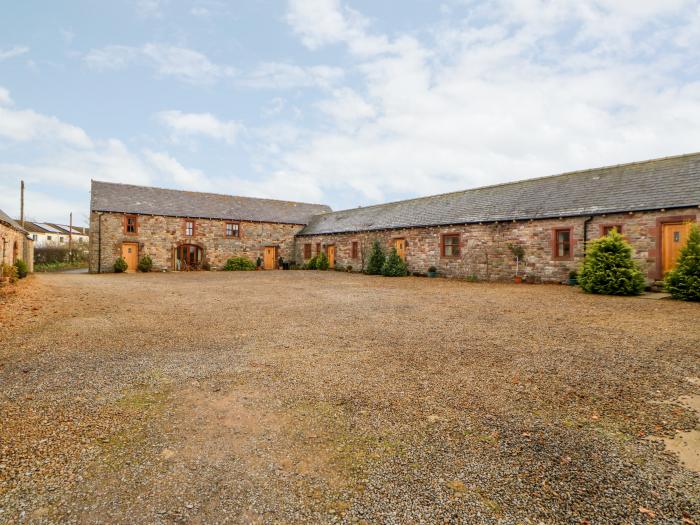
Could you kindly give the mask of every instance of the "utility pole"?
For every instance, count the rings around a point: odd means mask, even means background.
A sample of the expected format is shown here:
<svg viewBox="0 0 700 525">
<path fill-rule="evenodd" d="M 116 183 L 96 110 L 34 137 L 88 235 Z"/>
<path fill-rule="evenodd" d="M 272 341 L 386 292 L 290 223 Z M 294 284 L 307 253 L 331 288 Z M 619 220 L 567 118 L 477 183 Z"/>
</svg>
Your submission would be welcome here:
<svg viewBox="0 0 700 525">
<path fill-rule="evenodd" d="M 73 262 L 72 241 L 72 229 L 73 231 L 72 224 L 72 212 L 70 212 L 69 219 L 69 262 L 71 263 Z"/>
<path fill-rule="evenodd" d="M 20 209 L 20 220 L 22 228 L 24 228 L 25 224 L 24 217 L 24 198 L 25 184 L 23 180 L 21 180 L 21 184 Z"/>
</svg>

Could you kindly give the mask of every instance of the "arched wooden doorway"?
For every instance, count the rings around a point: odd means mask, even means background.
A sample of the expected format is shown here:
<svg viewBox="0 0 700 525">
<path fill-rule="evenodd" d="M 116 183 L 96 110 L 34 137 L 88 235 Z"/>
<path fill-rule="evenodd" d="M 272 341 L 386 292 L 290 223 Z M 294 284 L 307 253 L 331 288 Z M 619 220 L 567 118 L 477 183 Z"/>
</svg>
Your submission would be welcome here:
<svg viewBox="0 0 700 525">
<path fill-rule="evenodd" d="M 191 244 L 182 244 L 177 247 L 176 252 L 176 270 L 181 271 L 192 271 L 201 269 L 203 260 L 203 249 L 199 246 Z"/>
</svg>

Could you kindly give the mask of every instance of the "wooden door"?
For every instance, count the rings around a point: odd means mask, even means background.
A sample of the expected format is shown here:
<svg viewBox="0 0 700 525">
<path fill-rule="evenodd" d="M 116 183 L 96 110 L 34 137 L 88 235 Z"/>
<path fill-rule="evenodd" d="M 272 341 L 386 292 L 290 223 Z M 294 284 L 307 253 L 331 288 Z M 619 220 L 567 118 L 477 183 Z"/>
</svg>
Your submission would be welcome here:
<svg viewBox="0 0 700 525">
<path fill-rule="evenodd" d="M 122 257 L 126 262 L 128 266 L 127 272 L 135 272 L 137 268 L 138 262 L 138 243 L 122 243 Z"/>
<path fill-rule="evenodd" d="M 327 256 L 329 263 L 329 268 L 333 269 L 335 266 L 335 247 L 334 245 L 330 245 L 328 246 L 327 247 Z"/>
<path fill-rule="evenodd" d="M 406 250 L 406 243 L 405 239 L 396 239 L 395 238 L 394 243 L 397 253 L 402 260 L 405 260 Z"/>
<path fill-rule="evenodd" d="M 275 269 L 276 265 L 276 247 L 265 247 L 264 252 L 264 269 L 269 270 Z"/>
<path fill-rule="evenodd" d="M 691 222 L 681 223 L 662 224 L 662 273 L 664 274 L 670 271 L 675 267 L 677 259 L 680 253 L 681 248 L 685 247 L 691 227 Z"/>
</svg>

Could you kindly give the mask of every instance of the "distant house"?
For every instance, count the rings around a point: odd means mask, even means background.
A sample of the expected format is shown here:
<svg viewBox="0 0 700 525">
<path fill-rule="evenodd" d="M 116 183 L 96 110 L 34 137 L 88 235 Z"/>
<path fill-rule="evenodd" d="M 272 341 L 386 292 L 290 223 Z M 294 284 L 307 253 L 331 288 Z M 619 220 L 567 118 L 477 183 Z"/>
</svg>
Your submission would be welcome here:
<svg viewBox="0 0 700 525">
<path fill-rule="evenodd" d="M 616 229 L 634 246 L 636 259 L 650 280 L 658 279 L 673 267 L 691 226 L 700 216 L 700 153 L 696 153 L 538 178 L 427 197 L 333 212 L 327 206 L 93 182 L 91 210 L 91 272 L 111 271 L 115 259 L 121 255 L 135 261 L 143 254 L 149 254 L 160 269 L 179 270 L 202 266 L 203 260 L 217 268 L 230 256 L 263 257 L 267 268 L 275 268 L 278 255 L 301 264 L 323 250 L 333 266 L 360 270 L 367 262 L 369 246 L 376 240 L 388 250 L 393 247 L 406 262 L 410 272 L 424 273 L 434 265 L 442 276 L 473 277 L 483 280 L 511 280 L 517 266 L 510 248 L 517 245 L 526 252 L 519 271 L 540 281 L 559 282 L 581 265 L 588 242 Z"/>
<path fill-rule="evenodd" d="M 25 227 L 34 241 L 37 248 L 52 246 L 68 245 L 71 237 L 73 243 L 88 245 L 89 240 L 89 228 L 73 226 L 65 225 L 53 223 L 47 223 L 32 221 L 25 221 Z"/>
<path fill-rule="evenodd" d="M 0 263 L 12 265 L 17 261 L 21 259 L 28 263 L 29 271 L 33 271 L 33 242 L 29 236 L 27 230 L 0 209 Z"/>
</svg>

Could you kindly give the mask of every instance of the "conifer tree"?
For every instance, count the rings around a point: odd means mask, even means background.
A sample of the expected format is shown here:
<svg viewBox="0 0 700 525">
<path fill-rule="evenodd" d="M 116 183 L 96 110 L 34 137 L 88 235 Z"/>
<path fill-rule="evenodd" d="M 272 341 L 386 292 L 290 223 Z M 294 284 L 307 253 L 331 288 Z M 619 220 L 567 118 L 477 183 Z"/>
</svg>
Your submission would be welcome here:
<svg viewBox="0 0 700 525">
<path fill-rule="evenodd" d="M 632 259 L 632 248 L 616 230 L 612 230 L 608 235 L 590 243 L 583 265 L 578 277 L 579 284 L 584 291 L 597 294 L 618 295 L 639 295 L 645 288 L 645 277 Z"/>
<path fill-rule="evenodd" d="M 378 240 L 375 240 L 372 246 L 372 248 L 367 266 L 366 273 L 372 275 L 380 275 L 385 262 L 385 256 L 381 246 Z"/>
<path fill-rule="evenodd" d="M 406 264 L 399 255 L 395 247 L 393 247 L 382 268 L 382 275 L 392 277 L 404 276 L 408 273 Z"/>
<path fill-rule="evenodd" d="M 700 231 L 696 225 L 692 226 L 686 246 L 682 248 L 678 258 L 676 268 L 667 274 L 665 280 L 665 285 L 668 292 L 676 299 L 692 301 L 700 301 Z"/>
</svg>

